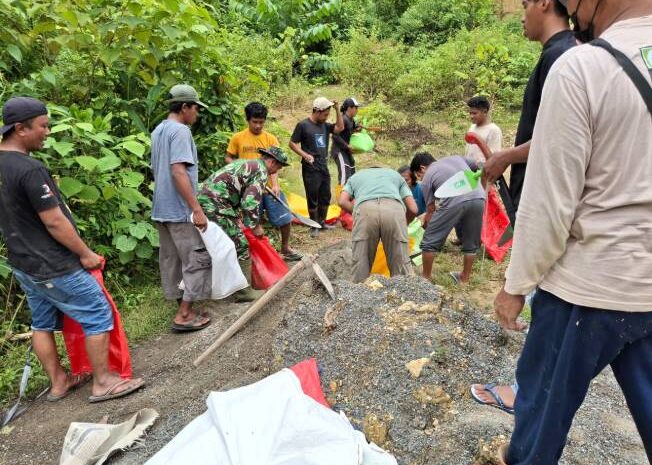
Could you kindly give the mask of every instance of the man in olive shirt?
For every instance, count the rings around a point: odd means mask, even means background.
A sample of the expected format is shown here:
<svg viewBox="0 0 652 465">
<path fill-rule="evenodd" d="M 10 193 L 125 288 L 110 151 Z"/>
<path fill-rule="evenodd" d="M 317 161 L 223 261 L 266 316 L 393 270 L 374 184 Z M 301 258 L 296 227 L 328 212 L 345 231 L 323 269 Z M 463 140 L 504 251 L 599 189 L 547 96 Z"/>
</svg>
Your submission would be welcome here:
<svg viewBox="0 0 652 465">
<path fill-rule="evenodd" d="M 375 258 L 379 240 L 382 240 L 391 276 L 412 274 L 408 248 L 408 235 L 407 226 L 417 214 L 418 209 L 410 189 L 401 175 L 393 169 L 377 167 L 360 171 L 352 176 L 346 184 L 340 196 L 339 203 L 342 209 L 354 215 L 354 224 L 352 233 L 353 249 L 353 282 L 361 282 L 368 278 Z"/>
</svg>

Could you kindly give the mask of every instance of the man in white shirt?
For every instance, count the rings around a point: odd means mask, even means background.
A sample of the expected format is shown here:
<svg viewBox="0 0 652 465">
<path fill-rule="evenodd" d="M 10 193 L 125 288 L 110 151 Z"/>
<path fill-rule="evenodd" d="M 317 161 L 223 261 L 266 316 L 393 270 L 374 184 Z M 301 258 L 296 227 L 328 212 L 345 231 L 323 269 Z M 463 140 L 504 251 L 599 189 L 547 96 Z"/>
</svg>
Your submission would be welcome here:
<svg viewBox="0 0 652 465">
<path fill-rule="evenodd" d="M 652 459 L 652 308 L 652 158 L 652 114 L 641 93 L 619 63 L 607 50 L 588 44 L 569 50 L 554 64 L 546 82 L 532 142 L 518 216 L 511 262 L 507 272 L 505 285 L 494 303 L 501 326 L 513 330 L 524 305 L 524 296 L 538 286 L 532 309 L 532 324 L 516 371 L 519 390 L 515 405 L 515 429 L 507 452 L 501 459 L 509 465 L 553 465 L 559 462 L 574 415 L 584 399 L 592 379 L 609 364 L 621 387 L 644 444 L 648 459 Z M 652 81 L 652 63 L 645 59 L 652 49 L 652 0 L 562 0 L 571 14 L 579 37 L 586 43 L 598 35 L 627 57 L 646 86 Z"/>
<path fill-rule="evenodd" d="M 469 132 L 474 133 L 484 140 L 491 151 L 496 152 L 502 150 L 502 132 L 500 128 L 491 121 L 490 113 L 490 103 L 486 97 L 482 96 L 477 96 L 470 99 L 467 103 L 469 111 L 469 116 L 472 122 Z M 482 152 L 476 144 L 467 144 L 466 151 L 466 158 L 470 158 L 479 163 L 485 163 L 486 159 Z"/>
</svg>

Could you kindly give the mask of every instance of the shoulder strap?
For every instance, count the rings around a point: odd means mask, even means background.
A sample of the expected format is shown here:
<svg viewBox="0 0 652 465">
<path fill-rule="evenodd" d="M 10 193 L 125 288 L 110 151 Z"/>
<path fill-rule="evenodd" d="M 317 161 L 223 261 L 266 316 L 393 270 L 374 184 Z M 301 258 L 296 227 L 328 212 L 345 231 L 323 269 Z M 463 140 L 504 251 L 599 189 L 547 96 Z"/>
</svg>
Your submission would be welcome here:
<svg viewBox="0 0 652 465">
<path fill-rule="evenodd" d="M 602 48 L 609 52 L 617 61 L 632 81 L 640 93 L 649 110 L 649 111 L 652 116 L 652 87 L 647 81 L 644 75 L 634 63 L 622 52 L 614 48 L 610 43 L 603 39 L 596 39 L 589 43 L 594 46 Z"/>
</svg>

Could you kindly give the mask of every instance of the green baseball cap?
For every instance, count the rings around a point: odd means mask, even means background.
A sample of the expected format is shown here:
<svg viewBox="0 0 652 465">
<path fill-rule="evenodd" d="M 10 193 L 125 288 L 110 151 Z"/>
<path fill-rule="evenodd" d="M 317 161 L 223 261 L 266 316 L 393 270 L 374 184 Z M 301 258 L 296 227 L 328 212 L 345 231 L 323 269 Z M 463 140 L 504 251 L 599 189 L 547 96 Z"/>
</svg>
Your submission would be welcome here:
<svg viewBox="0 0 652 465">
<path fill-rule="evenodd" d="M 191 103 L 195 103 L 199 105 L 204 108 L 208 108 L 209 106 L 199 100 L 199 96 L 196 90 L 192 86 L 185 84 L 179 84 L 172 87 L 169 92 L 170 98 L 166 101 L 169 103 L 178 102 Z"/>
<path fill-rule="evenodd" d="M 288 158 L 284 151 L 279 147 L 273 146 L 267 149 L 260 148 L 258 151 L 261 155 L 265 155 L 270 157 L 274 159 L 282 165 L 285 166 L 289 166 Z"/>
</svg>

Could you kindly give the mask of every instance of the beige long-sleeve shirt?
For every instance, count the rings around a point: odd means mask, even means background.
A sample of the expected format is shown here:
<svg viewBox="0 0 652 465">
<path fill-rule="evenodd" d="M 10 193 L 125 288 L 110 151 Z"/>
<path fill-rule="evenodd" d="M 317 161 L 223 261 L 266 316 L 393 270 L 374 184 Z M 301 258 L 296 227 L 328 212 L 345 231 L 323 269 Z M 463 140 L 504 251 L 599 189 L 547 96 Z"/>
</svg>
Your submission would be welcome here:
<svg viewBox="0 0 652 465">
<path fill-rule="evenodd" d="M 511 262 L 507 272 L 506 292 L 523 296 L 537 286 L 573 304 L 610 310 L 631 311 L 652 311 L 652 118 L 639 92 L 612 56 L 604 50 L 590 45 L 583 45 L 567 52 L 554 65 L 545 84 L 529 157 L 523 192 L 518 214 Z M 646 47 L 652 46 L 652 16 L 617 22 L 601 36 L 633 60 L 649 82 L 650 74 L 642 57 Z"/>
</svg>

